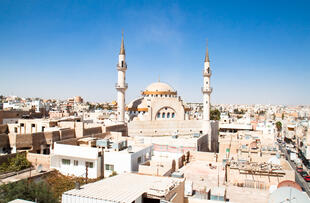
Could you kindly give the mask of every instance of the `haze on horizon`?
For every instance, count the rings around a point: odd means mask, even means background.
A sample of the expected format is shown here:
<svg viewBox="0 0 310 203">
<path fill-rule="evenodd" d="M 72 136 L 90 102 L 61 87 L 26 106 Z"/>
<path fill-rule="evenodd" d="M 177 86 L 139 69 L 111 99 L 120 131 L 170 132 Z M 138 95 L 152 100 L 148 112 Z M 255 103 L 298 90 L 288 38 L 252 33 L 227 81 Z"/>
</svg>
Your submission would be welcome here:
<svg viewBox="0 0 310 203">
<path fill-rule="evenodd" d="M 126 93 L 126 103 L 139 96 L 141 91 L 151 83 L 160 80 L 169 84 L 178 91 L 178 95 L 187 102 L 202 102 L 201 88 L 203 80 L 202 73 L 207 37 L 209 44 L 209 50 L 212 70 L 211 85 L 214 90 L 211 97 L 212 104 L 287 104 L 294 105 L 301 104 L 310 105 L 310 67 L 310 1 L 223 1 L 219 3 L 208 1 L 94 1 L 87 2 L 67 1 L 18 1 L 2 0 L 0 4 L 0 94 L 28 97 L 57 98 L 63 99 L 79 95 L 87 101 L 96 101 L 100 102 L 116 100 L 116 91 L 114 86 L 117 80 L 116 67 L 120 45 L 122 28 L 125 34 L 126 59 L 128 66 L 126 78 L 129 87 Z"/>
</svg>

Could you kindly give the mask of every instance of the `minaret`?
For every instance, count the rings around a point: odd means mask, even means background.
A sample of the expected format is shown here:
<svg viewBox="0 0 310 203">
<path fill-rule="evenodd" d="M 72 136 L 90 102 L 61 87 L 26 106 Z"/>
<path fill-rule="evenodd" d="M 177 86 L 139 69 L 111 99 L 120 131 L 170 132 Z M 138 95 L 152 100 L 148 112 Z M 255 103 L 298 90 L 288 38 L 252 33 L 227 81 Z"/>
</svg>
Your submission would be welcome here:
<svg viewBox="0 0 310 203">
<path fill-rule="evenodd" d="M 118 74 L 118 82 L 116 83 L 117 97 L 117 118 L 118 122 L 123 123 L 124 123 L 125 113 L 125 92 L 128 87 L 128 85 L 129 84 L 125 83 L 125 75 L 127 68 L 126 59 L 125 61 L 125 56 L 124 39 L 123 34 L 122 32 L 121 50 L 120 48 L 119 58 L 117 66 Z"/>
<path fill-rule="evenodd" d="M 203 120 L 210 120 L 210 96 L 212 92 L 212 88 L 210 86 L 210 78 L 212 74 L 210 68 L 210 63 L 208 49 L 208 44 L 207 42 L 206 54 L 204 62 L 204 68 L 203 72 L 204 84 L 202 89 L 203 97 Z"/>
</svg>

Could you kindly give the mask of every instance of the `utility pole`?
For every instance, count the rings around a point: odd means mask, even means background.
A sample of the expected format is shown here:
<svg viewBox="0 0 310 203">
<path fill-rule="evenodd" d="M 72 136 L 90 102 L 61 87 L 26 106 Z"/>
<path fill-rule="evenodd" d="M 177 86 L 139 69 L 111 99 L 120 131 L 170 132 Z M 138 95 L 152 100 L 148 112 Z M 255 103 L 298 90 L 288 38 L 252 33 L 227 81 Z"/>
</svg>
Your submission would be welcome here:
<svg viewBox="0 0 310 203">
<path fill-rule="evenodd" d="M 87 185 L 88 179 L 88 163 L 86 163 L 86 180 L 85 181 Z"/>
</svg>

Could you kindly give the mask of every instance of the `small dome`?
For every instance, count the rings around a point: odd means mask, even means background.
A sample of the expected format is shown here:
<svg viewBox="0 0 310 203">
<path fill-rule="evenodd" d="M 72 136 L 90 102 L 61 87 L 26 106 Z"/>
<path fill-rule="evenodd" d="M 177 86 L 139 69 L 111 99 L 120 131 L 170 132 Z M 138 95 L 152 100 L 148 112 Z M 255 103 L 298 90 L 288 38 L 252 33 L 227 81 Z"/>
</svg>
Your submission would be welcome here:
<svg viewBox="0 0 310 203">
<path fill-rule="evenodd" d="M 175 90 L 169 85 L 165 83 L 161 82 L 157 82 L 150 84 L 146 89 L 145 91 L 152 92 L 175 92 Z"/>
</svg>

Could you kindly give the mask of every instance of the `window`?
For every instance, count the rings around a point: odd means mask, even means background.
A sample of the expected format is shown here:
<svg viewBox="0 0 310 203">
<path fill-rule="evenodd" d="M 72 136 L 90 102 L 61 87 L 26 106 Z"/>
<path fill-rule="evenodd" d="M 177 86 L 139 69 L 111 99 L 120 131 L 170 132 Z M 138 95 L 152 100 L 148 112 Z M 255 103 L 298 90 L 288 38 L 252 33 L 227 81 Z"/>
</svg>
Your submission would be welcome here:
<svg viewBox="0 0 310 203">
<path fill-rule="evenodd" d="M 90 167 L 88 168 L 93 168 L 93 162 L 86 162 L 85 165 L 86 166 Z"/>
<path fill-rule="evenodd" d="M 45 127 L 43 125 L 42 128 L 42 132 L 44 132 Z"/>
<path fill-rule="evenodd" d="M 137 161 L 139 165 L 142 161 L 142 157 L 138 157 Z"/>
<path fill-rule="evenodd" d="M 78 166 L 78 160 L 74 160 L 74 166 Z"/>
<path fill-rule="evenodd" d="M 121 61 L 121 67 L 124 67 L 124 61 Z"/>
<path fill-rule="evenodd" d="M 35 127 L 35 124 L 31 124 L 31 127 Z"/>
<path fill-rule="evenodd" d="M 105 170 L 115 171 L 114 170 L 114 165 L 110 164 L 105 164 Z"/>
<path fill-rule="evenodd" d="M 168 111 L 167 116 L 167 118 L 170 118 L 170 113 Z"/>
<path fill-rule="evenodd" d="M 70 165 L 70 160 L 66 159 L 62 159 L 62 164 L 65 165 Z"/>
<path fill-rule="evenodd" d="M 20 126 L 23 127 L 24 127 L 24 123 L 21 123 Z"/>
<path fill-rule="evenodd" d="M 165 113 L 162 113 L 162 118 L 165 118 Z"/>
<path fill-rule="evenodd" d="M 17 127 L 15 127 L 14 130 L 15 133 L 17 133 Z"/>
<path fill-rule="evenodd" d="M 172 118 L 176 117 L 175 116 L 175 113 L 172 113 Z"/>
<path fill-rule="evenodd" d="M 157 113 L 157 118 L 160 118 L 160 113 Z"/>
</svg>

